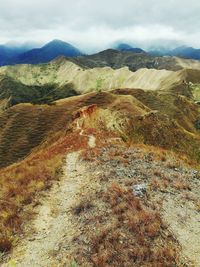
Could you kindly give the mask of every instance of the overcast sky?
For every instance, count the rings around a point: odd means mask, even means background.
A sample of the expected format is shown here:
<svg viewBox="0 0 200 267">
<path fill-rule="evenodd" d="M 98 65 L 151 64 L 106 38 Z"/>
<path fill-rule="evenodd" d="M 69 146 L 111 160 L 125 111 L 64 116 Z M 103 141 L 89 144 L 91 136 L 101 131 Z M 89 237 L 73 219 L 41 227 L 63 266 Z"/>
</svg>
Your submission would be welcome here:
<svg viewBox="0 0 200 267">
<path fill-rule="evenodd" d="M 191 45 L 195 47 L 200 47 L 200 0 L 113 0 L 22 0 L 0 0 L 0 43 L 4 43 L 12 41 L 19 42 L 32 41 L 44 43 L 56 38 L 70 42 L 83 49 L 97 50 L 107 47 L 112 43 L 119 40 L 128 42 L 132 44 L 146 48 L 155 45 L 178 45 L 182 44 Z"/>
</svg>

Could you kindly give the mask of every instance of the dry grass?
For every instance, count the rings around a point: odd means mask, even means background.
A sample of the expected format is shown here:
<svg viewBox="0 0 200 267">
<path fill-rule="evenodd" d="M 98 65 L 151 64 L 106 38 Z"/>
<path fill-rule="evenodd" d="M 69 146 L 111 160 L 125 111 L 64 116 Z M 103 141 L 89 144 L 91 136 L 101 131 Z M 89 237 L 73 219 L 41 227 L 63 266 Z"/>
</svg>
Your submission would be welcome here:
<svg viewBox="0 0 200 267">
<path fill-rule="evenodd" d="M 181 256 L 181 248 L 173 234 L 161 218 L 163 210 L 162 206 L 166 196 L 171 196 L 191 193 L 189 183 L 192 187 L 191 179 L 194 178 L 194 172 L 187 167 L 188 161 L 184 161 L 184 156 L 180 159 L 175 153 L 162 149 L 141 144 L 129 147 L 124 144 L 110 144 L 107 147 L 91 150 L 83 154 L 86 160 L 89 160 L 88 165 L 93 166 L 93 162 L 97 170 L 98 176 L 94 175 L 94 179 L 97 183 L 98 192 L 92 191 L 90 197 L 94 206 L 88 209 L 87 206 L 87 201 L 83 198 L 80 211 L 75 219 L 82 223 L 80 228 L 84 231 L 75 238 L 75 245 L 78 249 L 75 253 L 75 258 L 79 266 L 114 267 L 124 266 L 129 267 L 135 266 L 137 267 L 144 266 L 162 266 L 166 267 L 179 266 L 187 266 L 187 264 Z M 144 184 L 146 187 L 146 192 L 139 198 L 134 195 L 134 185 Z M 91 167 L 91 176 L 94 169 Z M 164 154 L 165 160 L 161 160 Z"/>
<path fill-rule="evenodd" d="M 178 266 L 179 260 L 178 246 L 172 236 L 166 234 L 166 228 L 158 212 L 156 212 L 155 207 L 150 205 L 146 202 L 139 199 L 134 196 L 131 191 L 128 191 L 117 184 L 112 184 L 108 190 L 104 197 L 105 202 L 111 207 L 110 219 L 109 222 L 103 224 L 98 228 L 98 232 L 94 234 L 91 233 L 91 250 L 90 258 L 94 266 L 103 267 L 107 266 L 119 267 L 124 266 L 128 267 L 135 266 L 147 266 L 151 267 L 158 266 Z"/>
<path fill-rule="evenodd" d="M 199 212 L 200 212 L 200 201 L 199 201 L 195 203 L 196 211 Z"/>
<path fill-rule="evenodd" d="M 21 104 L 7 110 L 0 118 L 0 127 L 3 129 L 0 134 L 0 157 L 2 166 L 13 164 L 8 167 L 0 170 L 0 251 L 6 251 L 10 249 L 10 244 L 15 241 L 15 236 L 21 229 L 22 224 L 27 218 L 27 214 L 23 211 L 24 205 L 31 204 L 36 193 L 42 190 L 49 188 L 52 180 L 56 178 L 64 156 L 68 151 L 84 148 L 86 149 L 87 137 L 80 136 L 70 131 L 68 127 L 73 120 L 73 112 L 79 108 L 94 103 L 103 108 L 108 108 L 119 111 L 113 106 L 113 101 L 117 99 L 117 96 L 109 93 L 103 93 L 97 94 L 94 93 L 64 101 L 53 106 Z M 128 116 L 134 118 L 134 123 L 130 125 L 131 132 L 129 133 L 131 138 L 130 143 L 126 145 L 132 146 L 134 140 L 133 136 L 138 134 L 146 144 L 157 146 L 152 147 L 141 144 L 133 146 L 144 148 L 144 152 L 141 158 L 146 158 L 145 149 L 152 154 L 148 153 L 149 161 L 157 159 L 165 163 L 169 167 L 174 168 L 182 164 L 175 157 L 173 151 L 169 156 L 164 149 L 175 147 L 175 151 L 188 153 L 187 152 L 189 146 L 189 153 L 193 148 L 194 144 L 197 148 L 199 140 L 192 143 L 193 137 L 187 134 L 176 124 L 171 123 L 166 117 L 160 116 L 147 116 L 142 120 L 135 121 L 135 114 L 130 113 Z M 150 245 L 150 239 L 156 239 L 157 231 L 162 231 L 162 225 L 157 216 L 148 209 L 147 210 L 142 206 L 141 211 L 137 211 L 137 218 L 131 218 L 126 209 L 132 212 L 132 205 L 136 205 L 137 199 L 126 199 L 125 196 L 130 194 L 126 193 L 120 193 L 113 189 L 114 202 L 117 194 L 122 194 L 124 204 L 115 203 L 112 207 L 114 216 L 119 220 L 125 216 L 125 220 L 131 220 L 127 229 L 129 234 L 134 232 L 134 240 L 144 239 L 139 233 L 144 229 L 147 236 L 146 242 Z M 97 147 L 93 150 L 86 150 L 84 153 L 84 158 L 98 161 L 99 150 L 98 147 L 102 143 L 106 148 L 108 138 L 120 137 L 113 134 L 108 133 L 99 129 L 88 128 L 88 134 L 98 134 Z M 154 179 L 158 179 L 152 182 L 154 187 L 164 187 L 169 185 L 167 180 L 159 184 L 158 178 Z M 116 152 L 115 156 L 126 165 L 128 162 L 126 156 L 122 156 Z M 154 225 L 150 219 L 150 224 L 146 224 L 143 219 L 149 216 L 158 222 Z M 173 185 L 178 188 L 190 188 L 186 185 L 182 185 L 178 179 Z M 116 250 L 120 251 L 119 247 L 126 253 L 123 244 L 116 243 Z M 154 252 L 148 251 L 147 253 L 148 257 L 156 259 Z M 140 221 L 142 228 L 138 228 L 136 219 Z M 104 238 L 102 240 L 111 246 L 111 242 Z M 117 224 L 112 231 L 117 233 Z M 135 232 L 134 227 L 138 229 L 138 234 Z M 129 113 L 127 109 L 124 114 Z M 185 143 L 180 143 L 181 139 Z M 103 263 L 99 266 L 104 266 Z M 112 143 L 115 142 L 113 138 Z M 163 147 L 161 150 L 159 146 Z M 144 256 L 137 256 L 140 258 Z"/>
<path fill-rule="evenodd" d="M 88 139 L 87 135 L 96 133 L 96 129 L 90 128 L 87 129 L 84 136 L 80 136 L 78 131 L 73 131 L 69 125 L 73 120 L 73 112 L 87 103 L 89 104 L 93 95 L 80 98 L 78 98 L 73 101 L 64 102 L 60 105 L 51 106 L 41 105 L 22 104 L 11 108 L 0 117 L 0 126 L 4 127 L 1 133 L 0 156 L 2 166 L 9 165 L 9 163 L 18 162 L 0 170 L 0 251 L 8 251 L 11 247 L 11 243 L 15 242 L 16 238 L 16 234 L 22 230 L 22 224 L 29 218 L 28 213 L 24 211 L 24 206 L 33 202 L 36 193 L 49 188 L 51 186 L 52 180 L 57 178 L 57 175 L 62 165 L 63 158 L 68 152 L 82 149 L 87 147 L 87 143 Z M 109 137 L 109 133 L 99 132 L 99 140 L 104 140 Z M 102 101 L 102 99 L 97 97 L 96 101 Z M 98 152 L 98 147 L 96 151 L 96 156 Z"/>
<path fill-rule="evenodd" d="M 153 177 L 150 182 L 150 189 L 155 191 L 159 189 L 160 190 L 166 189 L 169 185 L 170 184 L 169 180 L 165 179 L 161 180 L 163 179 L 159 179 L 155 177 Z"/>
<path fill-rule="evenodd" d="M 62 159 L 61 155 L 60 155 L 41 161 L 37 160 L 32 162 L 30 161 L 24 161 L 17 166 L 9 169 L 3 170 L 0 173 L 1 178 L 0 183 L 1 188 L 0 191 L 1 195 L 0 216 L 0 244 L 1 242 L 0 251 L 6 251 L 10 249 L 6 242 L 10 242 L 14 241 L 14 237 L 19 230 L 21 230 L 22 222 L 27 219 L 27 214 L 23 214 L 23 209 L 24 205 L 30 204 L 33 200 L 34 195 L 39 191 L 47 189 L 51 185 L 51 180 L 56 178 L 56 174 L 60 167 L 62 163 Z"/>
<path fill-rule="evenodd" d="M 169 106 L 171 98 L 163 100 L 161 96 L 153 96 L 152 102 L 149 93 L 130 89 L 129 91 L 131 102 L 127 105 L 127 99 L 123 95 L 126 90 L 120 91 L 121 95 L 108 93 L 91 93 L 83 96 L 73 97 L 62 101 L 58 101 L 55 105 L 50 106 L 46 105 L 42 105 L 20 104 L 8 109 L 0 117 L 0 127 L 2 130 L 0 134 L 0 166 L 4 167 L 24 158 L 36 147 L 44 142 L 46 143 L 48 139 L 52 141 L 50 137 L 54 138 L 55 133 L 64 132 L 73 120 L 73 113 L 83 106 L 94 104 L 104 109 L 99 111 L 98 121 L 95 121 L 95 113 L 92 119 L 88 119 L 88 123 L 97 127 L 101 128 L 104 123 L 111 129 L 120 133 L 125 140 L 134 143 L 142 143 L 163 148 L 160 154 L 161 161 L 166 161 L 166 158 L 164 149 L 170 149 L 184 155 L 188 155 L 195 160 L 198 160 L 199 155 L 197 149 L 199 146 L 199 134 L 191 127 L 186 131 L 175 121 L 182 118 L 176 118 L 175 115 L 181 113 L 183 109 L 181 102 L 178 106 Z M 191 114 L 188 118 L 191 125 L 198 115 L 198 111 L 195 106 L 185 103 L 187 110 L 191 110 Z M 155 114 L 150 112 L 148 116 L 141 115 L 146 113 L 146 105 L 149 106 L 149 110 L 155 110 L 154 99 L 157 106 L 161 109 L 159 114 Z M 124 126 L 130 121 L 129 130 Z M 183 122 L 185 119 L 185 114 L 183 114 Z M 126 140 L 128 135 L 131 140 Z M 166 102 L 163 107 L 163 101 Z M 168 108 L 163 110 L 164 106 Z"/>
<path fill-rule="evenodd" d="M 87 198 L 81 199 L 81 201 L 74 207 L 73 208 L 73 212 L 76 216 L 78 215 L 82 215 L 80 214 L 92 208 L 93 206 L 92 201 L 91 203 L 91 199 L 88 198 L 90 197 L 85 197 Z"/>
<path fill-rule="evenodd" d="M 181 178 L 178 178 L 174 180 L 172 184 L 172 188 L 173 187 L 178 190 L 191 190 L 191 188 L 188 182 L 182 180 Z"/>
<path fill-rule="evenodd" d="M 51 186 L 52 180 L 58 179 L 58 174 L 61 169 L 63 158 L 70 150 L 74 150 L 82 148 L 87 145 L 84 137 L 77 139 L 77 134 L 72 133 L 60 138 L 50 146 L 33 153 L 24 160 L 9 167 L 0 170 L 0 247 L 0 251 L 9 251 L 12 243 L 16 240 L 16 234 L 22 230 L 22 223 L 27 220 L 30 215 L 27 211 L 24 211 L 24 206 L 33 202 L 36 193 L 47 189 Z"/>
</svg>

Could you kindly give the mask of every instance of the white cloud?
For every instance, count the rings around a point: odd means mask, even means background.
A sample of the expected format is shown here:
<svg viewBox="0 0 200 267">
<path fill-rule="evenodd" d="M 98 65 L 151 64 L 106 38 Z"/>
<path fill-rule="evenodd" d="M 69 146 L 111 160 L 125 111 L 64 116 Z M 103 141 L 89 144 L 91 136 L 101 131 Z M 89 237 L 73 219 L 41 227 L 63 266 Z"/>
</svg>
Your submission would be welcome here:
<svg viewBox="0 0 200 267">
<path fill-rule="evenodd" d="M 194 0 L 170 0 L 166 1 L 152 0 L 126 0 L 122 1 L 106 0 L 78 0 L 74 1 L 64 0 L 37 0 L 33 1 L 21 0 L 0 0 L 0 42 L 15 41 L 23 42 L 29 40 L 45 42 L 55 38 L 59 38 L 73 43 L 80 47 L 92 49 L 100 49 L 117 40 L 126 40 L 130 42 L 143 47 L 147 47 L 156 44 L 182 43 L 196 46 L 200 46 L 200 36 L 199 32 L 200 22 L 199 18 L 200 10 L 200 1 Z"/>
</svg>

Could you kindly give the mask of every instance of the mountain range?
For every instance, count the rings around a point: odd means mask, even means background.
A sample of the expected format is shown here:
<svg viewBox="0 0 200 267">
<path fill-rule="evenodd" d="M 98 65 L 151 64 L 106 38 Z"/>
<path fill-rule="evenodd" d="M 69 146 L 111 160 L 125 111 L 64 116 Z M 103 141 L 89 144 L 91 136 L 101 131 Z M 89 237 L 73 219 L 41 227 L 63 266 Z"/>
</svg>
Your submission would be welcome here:
<svg viewBox="0 0 200 267">
<path fill-rule="evenodd" d="M 192 47 L 185 46 L 181 46 L 174 49 L 170 50 L 164 48 L 154 49 L 147 52 L 151 54 L 151 55 L 158 56 L 175 56 L 184 58 L 193 59 L 199 60 L 200 58 L 200 49 L 196 49 Z"/>
<path fill-rule="evenodd" d="M 34 45 L 23 45 L 19 46 L 5 45 L 0 45 L 0 66 L 8 65 L 21 64 L 33 64 L 46 63 L 60 56 L 71 57 L 75 58 L 86 55 L 82 50 L 66 42 L 56 39 L 39 48 L 34 48 Z M 138 47 L 134 47 L 126 43 L 118 43 L 113 45 L 105 51 L 109 51 L 113 50 L 112 54 L 116 55 L 117 51 L 124 53 L 129 53 L 129 56 L 133 57 L 134 55 L 138 57 L 154 57 L 173 56 L 191 59 L 200 59 L 200 49 L 196 49 L 192 47 L 183 46 L 170 50 L 163 48 L 156 48 L 146 51 Z M 100 52 L 90 57 L 97 57 L 95 56 L 102 53 Z"/>
<path fill-rule="evenodd" d="M 174 49 L 158 48 L 156 48 L 152 50 L 151 49 L 146 51 L 140 48 L 134 48 L 131 46 L 130 45 L 121 43 L 122 44 L 119 44 L 114 48 L 120 51 L 132 52 L 137 53 L 147 53 L 154 56 L 174 56 L 184 58 L 200 60 L 200 49 L 196 49 L 192 47 L 185 46 L 181 46 Z"/>
</svg>

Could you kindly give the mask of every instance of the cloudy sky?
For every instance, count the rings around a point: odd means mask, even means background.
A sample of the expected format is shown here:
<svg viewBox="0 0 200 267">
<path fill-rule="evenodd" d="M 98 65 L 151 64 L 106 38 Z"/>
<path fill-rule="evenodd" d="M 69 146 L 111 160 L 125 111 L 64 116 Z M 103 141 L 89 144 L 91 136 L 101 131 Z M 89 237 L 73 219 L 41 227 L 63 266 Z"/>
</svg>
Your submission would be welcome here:
<svg viewBox="0 0 200 267">
<path fill-rule="evenodd" d="M 121 40 L 145 48 L 155 45 L 163 46 L 168 45 L 176 46 L 182 44 L 200 47 L 200 1 L 196 0 L 125 0 L 121 1 L 117 0 L 34 0 L 0 0 L 0 43 L 33 41 L 37 43 L 44 43 L 56 38 L 70 42 L 83 49 L 96 50 L 104 48 L 116 41 Z"/>
</svg>

